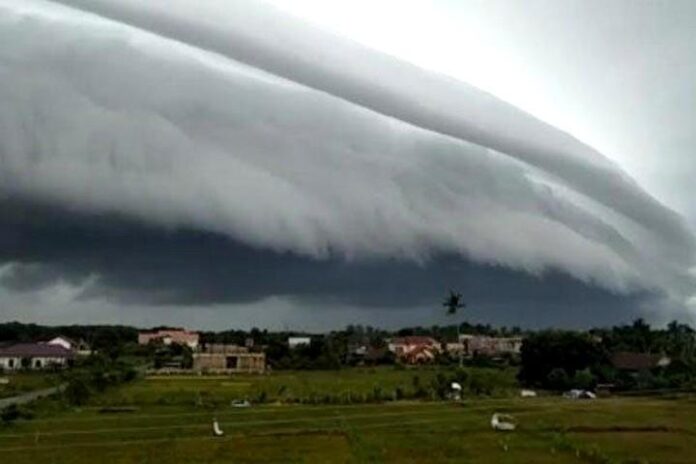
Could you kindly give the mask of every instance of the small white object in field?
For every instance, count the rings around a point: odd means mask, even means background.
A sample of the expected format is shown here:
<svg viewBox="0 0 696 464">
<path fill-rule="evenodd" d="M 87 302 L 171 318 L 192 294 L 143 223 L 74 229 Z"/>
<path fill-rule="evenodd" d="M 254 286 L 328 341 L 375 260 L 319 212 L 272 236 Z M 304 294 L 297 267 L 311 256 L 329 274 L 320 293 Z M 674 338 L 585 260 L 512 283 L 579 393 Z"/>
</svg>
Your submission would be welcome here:
<svg viewBox="0 0 696 464">
<path fill-rule="evenodd" d="M 573 389 L 569 391 L 564 393 L 563 396 L 570 399 L 595 399 L 596 395 L 592 392 L 585 390 L 577 389 Z"/>
<path fill-rule="evenodd" d="M 452 382 L 451 386 L 452 390 L 459 391 L 463 390 L 462 389 L 462 386 L 458 383 L 456 382 Z"/>
<path fill-rule="evenodd" d="M 520 396 L 524 398 L 538 397 L 536 391 L 532 390 L 524 389 L 520 391 Z"/>
<path fill-rule="evenodd" d="M 247 400 L 234 400 L 231 402 L 231 406 L 235 408 L 246 408 L 251 407 L 251 403 Z"/>
<path fill-rule="evenodd" d="M 8 385 L 10 383 L 10 379 L 6 377 L 0 377 L 0 385 Z"/>
<path fill-rule="evenodd" d="M 494 430 L 501 431 L 514 431 L 516 428 L 516 424 L 511 421 L 513 420 L 512 416 L 502 414 L 494 413 L 491 419 L 491 425 Z"/>
<path fill-rule="evenodd" d="M 213 430 L 214 436 L 220 437 L 224 435 L 224 433 L 221 429 L 217 420 L 215 418 L 213 421 Z"/>
</svg>

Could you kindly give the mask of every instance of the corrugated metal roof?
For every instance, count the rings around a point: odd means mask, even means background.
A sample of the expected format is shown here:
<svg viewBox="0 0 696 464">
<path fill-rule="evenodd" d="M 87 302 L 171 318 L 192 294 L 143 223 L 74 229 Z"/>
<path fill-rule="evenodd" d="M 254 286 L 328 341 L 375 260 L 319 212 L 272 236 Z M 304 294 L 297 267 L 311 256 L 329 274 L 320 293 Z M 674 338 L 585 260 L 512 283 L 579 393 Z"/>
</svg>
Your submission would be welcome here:
<svg viewBox="0 0 696 464">
<path fill-rule="evenodd" d="M 70 350 L 66 349 L 59 345 L 51 345 L 43 343 L 20 343 L 4 347 L 0 347 L 0 357 L 60 357 L 69 358 L 74 357 L 74 353 Z"/>
</svg>

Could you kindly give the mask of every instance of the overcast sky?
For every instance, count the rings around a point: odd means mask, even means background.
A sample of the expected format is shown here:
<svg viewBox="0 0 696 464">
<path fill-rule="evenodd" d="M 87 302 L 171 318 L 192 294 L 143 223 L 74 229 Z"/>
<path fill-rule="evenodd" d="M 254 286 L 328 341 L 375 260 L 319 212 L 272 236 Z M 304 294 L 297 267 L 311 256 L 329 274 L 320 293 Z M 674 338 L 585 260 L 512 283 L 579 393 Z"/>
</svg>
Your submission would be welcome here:
<svg viewBox="0 0 696 464">
<path fill-rule="evenodd" d="M 447 322 L 437 305 L 449 287 L 465 292 L 471 320 L 522 326 L 589 326 L 624 322 L 640 316 L 659 323 L 675 318 L 694 321 L 696 205 L 692 204 L 696 130 L 696 6 L 692 2 L 496 1 L 361 1 L 273 0 L 274 5 L 253 1 L 113 0 L 0 0 L 0 307 L 1 318 L 51 323 L 116 322 L 146 326 L 167 323 L 203 328 L 267 326 L 319 330 L 355 323 L 396 326 Z"/>
</svg>

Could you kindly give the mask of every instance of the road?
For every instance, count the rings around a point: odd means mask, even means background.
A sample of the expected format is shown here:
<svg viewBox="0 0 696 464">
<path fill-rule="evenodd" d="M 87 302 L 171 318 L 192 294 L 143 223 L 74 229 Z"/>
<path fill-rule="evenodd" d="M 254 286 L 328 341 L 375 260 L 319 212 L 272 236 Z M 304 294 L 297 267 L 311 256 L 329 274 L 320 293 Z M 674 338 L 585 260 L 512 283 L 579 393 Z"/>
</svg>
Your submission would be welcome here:
<svg viewBox="0 0 696 464">
<path fill-rule="evenodd" d="M 38 399 L 46 397 L 62 391 L 65 387 L 65 385 L 58 386 L 29 392 L 16 396 L 2 399 L 0 399 L 0 410 L 11 405 L 17 405 L 29 403 Z"/>
</svg>

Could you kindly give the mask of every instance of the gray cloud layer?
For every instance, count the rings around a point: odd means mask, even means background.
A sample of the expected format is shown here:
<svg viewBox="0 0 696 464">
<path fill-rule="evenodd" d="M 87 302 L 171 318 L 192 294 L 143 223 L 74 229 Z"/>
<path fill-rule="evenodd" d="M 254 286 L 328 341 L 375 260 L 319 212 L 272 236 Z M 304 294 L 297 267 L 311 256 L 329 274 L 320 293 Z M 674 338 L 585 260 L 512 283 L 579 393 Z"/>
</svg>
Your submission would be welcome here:
<svg viewBox="0 0 696 464">
<path fill-rule="evenodd" d="M 220 234 L 250 246 L 320 259 L 427 261 L 435 256 L 457 254 L 477 261 L 537 273 L 553 268 L 617 292 L 655 291 L 683 304 L 693 295 L 694 239 L 679 217 L 652 198 L 605 157 L 571 137 L 468 85 L 435 75 L 312 28 L 264 6 L 245 1 L 219 2 L 149 1 L 67 0 L 60 2 L 2 0 L 0 10 L 0 195 L 50 204 L 82 213 L 114 213 L 172 229 L 184 227 Z"/>
</svg>

